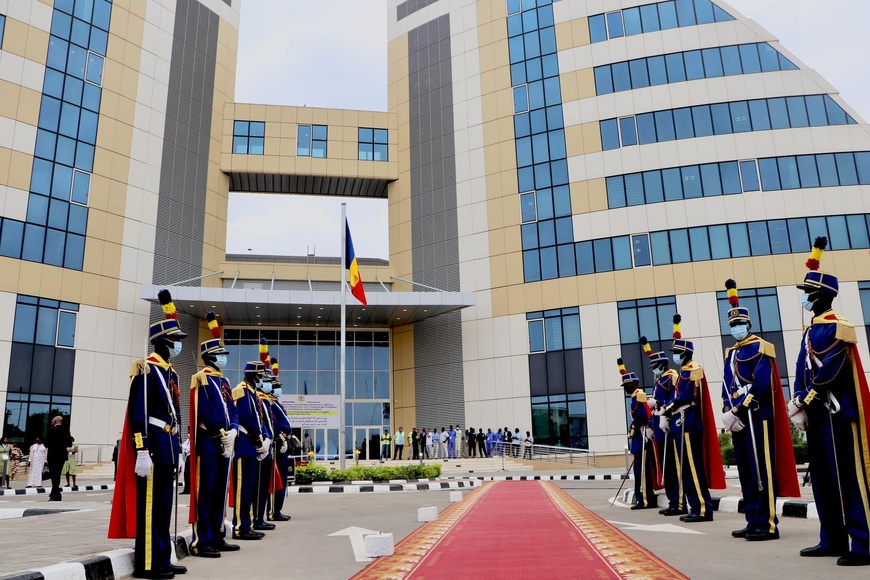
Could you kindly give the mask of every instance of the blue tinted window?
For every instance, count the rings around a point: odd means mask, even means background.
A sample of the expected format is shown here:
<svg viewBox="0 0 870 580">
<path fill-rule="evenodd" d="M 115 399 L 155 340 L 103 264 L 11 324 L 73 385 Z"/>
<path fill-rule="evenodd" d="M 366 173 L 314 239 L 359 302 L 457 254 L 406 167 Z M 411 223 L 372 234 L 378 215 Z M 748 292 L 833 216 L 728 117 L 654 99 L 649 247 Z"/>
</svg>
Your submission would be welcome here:
<svg viewBox="0 0 870 580">
<path fill-rule="evenodd" d="M 710 106 L 712 116 L 714 133 L 718 135 L 732 133 L 730 106 L 726 103 L 718 103 Z"/>
<path fill-rule="evenodd" d="M 686 263 L 691 261 L 691 255 L 688 236 L 688 231 L 685 229 L 679 229 L 670 231 L 671 258 L 673 263 Z"/>
<path fill-rule="evenodd" d="M 523 40 L 523 36 L 517 36 L 509 39 L 509 55 L 511 63 L 516 63 L 525 60 L 525 56 Z"/>
<path fill-rule="evenodd" d="M 573 244 L 563 245 L 557 247 L 557 253 L 559 272 L 560 277 L 576 276 L 576 267 L 574 249 L 574 245 Z"/>
<path fill-rule="evenodd" d="M 54 199 L 52 199 L 50 203 L 49 209 L 48 226 L 58 229 L 66 229 L 67 225 L 68 217 L 69 203 L 65 201 Z"/>
<path fill-rule="evenodd" d="M 750 256 L 750 251 L 749 238 L 746 224 L 729 224 L 728 227 L 729 236 L 731 243 L 731 251 L 732 257 L 745 257 Z"/>
<path fill-rule="evenodd" d="M 785 254 L 790 253 L 790 249 L 787 225 L 785 220 L 772 220 L 768 222 L 769 237 L 771 248 L 773 254 Z"/>
<path fill-rule="evenodd" d="M 593 43 L 605 41 L 607 40 L 607 32 L 604 14 L 590 17 L 589 19 L 590 37 Z"/>
<path fill-rule="evenodd" d="M 602 145 L 603 150 L 610 150 L 620 148 L 619 132 L 616 118 L 600 122 Z"/>
<path fill-rule="evenodd" d="M 701 52 L 697 50 L 693 51 L 688 51 L 683 54 L 686 68 L 687 80 L 694 80 L 701 79 L 705 77 Z"/>
<path fill-rule="evenodd" d="M 0 255 L 20 259 L 22 242 L 24 231 L 24 223 L 13 220 L 5 219 L 2 222 L 2 231 L 0 231 Z"/>
<path fill-rule="evenodd" d="M 689 228 L 689 239 L 691 246 L 692 261 L 705 261 L 711 259 L 710 250 L 710 244 L 706 227 Z"/>
<path fill-rule="evenodd" d="M 675 140 L 676 137 L 674 127 L 674 121 L 672 112 L 669 110 L 654 113 L 655 119 L 657 140 L 660 142 Z"/>
<path fill-rule="evenodd" d="M 549 156 L 548 135 L 544 133 L 533 135 L 532 140 L 534 163 L 540 163 L 549 161 Z"/>
<path fill-rule="evenodd" d="M 720 259 L 731 258 L 730 247 L 728 236 L 727 226 L 723 225 L 716 225 L 708 228 L 710 246 L 712 259 Z"/>
<path fill-rule="evenodd" d="M 702 52 L 706 78 L 711 78 L 720 77 L 724 75 L 721 57 L 718 48 L 711 48 L 709 49 L 704 49 Z"/>
<path fill-rule="evenodd" d="M 636 120 L 638 135 L 638 140 L 640 144 L 656 143 L 655 120 L 653 113 L 646 113 L 648 114 L 637 115 Z"/>
<path fill-rule="evenodd" d="M 796 189 L 800 188 L 800 184 L 796 159 L 790 156 L 778 158 L 777 161 L 782 190 Z"/>
<path fill-rule="evenodd" d="M 514 85 L 521 84 L 526 82 L 526 72 L 525 63 L 519 62 L 510 65 L 511 73 L 512 84 Z"/>
<path fill-rule="evenodd" d="M 661 172 L 657 170 L 655 171 L 648 171 L 643 173 L 643 179 L 646 202 L 649 203 L 654 203 L 664 201 L 664 193 L 662 183 Z"/>
<path fill-rule="evenodd" d="M 28 223 L 32 223 L 40 225 L 46 225 L 49 205 L 49 198 L 39 195 L 30 195 L 28 201 L 27 212 L 26 219 Z"/>
<path fill-rule="evenodd" d="M 786 99 L 791 127 L 807 127 L 809 123 L 807 115 L 806 105 L 803 97 L 789 97 Z"/>
<path fill-rule="evenodd" d="M 819 178 L 816 166 L 815 156 L 811 155 L 797 156 L 797 163 L 801 187 L 809 188 L 820 187 Z"/>
<path fill-rule="evenodd" d="M 628 206 L 644 205 L 644 200 L 643 179 L 640 173 L 626 175 L 624 178 L 625 180 L 626 201 Z"/>
<path fill-rule="evenodd" d="M 694 9 L 693 0 L 676 0 L 676 7 L 679 25 L 680 27 L 690 26 L 696 24 L 696 18 Z"/>
<path fill-rule="evenodd" d="M 749 236 L 751 244 L 752 256 L 766 255 L 770 255 L 770 245 L 767 226 L 767 222 L 752 222 L 748 224 Z"/>
<path fill-rule="evenodd" d="M 86 80 L 96 85 L 101 85 L 102 81 L 104 64 L 104 58 L 93 53 L 88 53 L 87 65 Z"/>
<path fill-rule="evenodd" d="M 668 201 L 678 200 L 683 198 L 682 181 L 681 171 L 677 168 L 662 170 L 662 175 L 665 193 L 665 200 Z"/>
<path fill-rule="evenodd" d="M 639 9 L 635 7 L 623 10 L 623 19 L 625 32 L 626 36 L 642 34 L 641 18 Z"/>
<path fill-rule="evenodd" d="M 539 247 L 537 235 L 537 225 L 533 223 L 531 224 L 524 224 L 521 228 L 522 249 L 525 250 L 535 249 Z"/>
<path fill-rule="evenodd" d="M 850 240 L 850 247 L 853 249 L 864 249 L 870 247 L 870 239 L 868 239 L 868 232 L 865 218 L 861 215 L 848 215 L 846 218 Z"/>
<path fill-rule="evenodd" d="M 541 81 L 537 81 L 528 84 L 529 98 L 529 105 L 530 109 L 539 109 L 545 106 L 543 82 Z"/>
<path fill-rule="evenodd" d="M 525 62 L 524 74 L 529 82 L 540 80 L 543 78 L 542 62 L 540 58 L 534 58 Z"/>
<path fill-rule="evenodd" d="M 761 178 L 762 188 L 766 191 L 776 191 L 781 189 L 778 171 L 777 162 L 776 158 L 758 159 L 758 165 Z"/>
<path fill-rule="evenodd" d="M 550 167 L 552 176 L 552 184 L 555 186 L 567 185 L 569 181 L 567 159 L 560 159 L 562 160 L 557 160 L 550 163 Z"/>
<path fill-rule="evenodd" d="M 867 152 L 855 153 L 858 175 L 860 184 L 865 185 L 870 184 L 870 153 Z"/>
<path fill-rule="evenodd" d="M 24 235 L 22 259 L 37 262 L 42 262 L 45 237 L 45 228 L 32 224 L 27 224 L 24 231 Z"/>
<path fill-rule="evenodd" d="M 524 277 L 526 282 L 538 281 L 541 279 L 540 272 L 540 263 L 538 250 L 523 251 L 524 273 Z"/>
<path fill-rule="evenodd" d="M 830 247 L 831 250 L 838 250 L 849 249 L 849 240 L 845 216 L 829 216 L 827 219 Z"/>
<path fill-rule="evenodd" d="M 818 217 L 814 218 L 807 218 L 808 229 L 811 240 L 815 240 L 816 237 L 823 236 L 828 237 L 827 220 L 823 217 Z"/>
<path fill-rule="evenodd" d="M 701 165 L 700 170 L 703 196 L 707 197 L 712 196 L 717 196 L 722 194 L 722 185 L 719 172 L 719 165 L 716 163 Z"/>
<path fill-rule="evenodd" d="M 830 154 L 816 155 L 816 161 L 817 163 L 821 186 L 826 187 L 839 185 L 836 163 L 834 155 Z"/>
<path fill-rule="evenodd" d="M 823 96 L 819 95 L 805 97 L 807 111 L 809 119 L 810 126 L 824 126 L 828 124 L 824 100 Z"/>
<path fill-rule="evenodd" d="M 771 125 L 773 129 L 789 128 L 788 110 L 786 104 L 786 99 L 782 98 L 772 98 L 767 101 L 770 115 Z"/>
<path fill-rule="evenodd" d="M 632 248 L 629 236 L 613 237 L 613 249 L 614 269 L 619 270 L 632 269 Z"/>
<path fill-rule="evenodd" d="M 592 242 L 587 241 L 585 242 L 580 242 L 575 245 L 575 249 L 577 266 L 577 273 L 580 275 L 594 273 L 594 264 Z"/>
<path fill-rule="evenodd" d="M 649 77 L 645 58 L 629 61 L 632 88 L 643 88 L 649 86 Z"/>
<path fill-rule="evenodd" d="M 57 266 L 64 266 L 64 258 L 67 235 L 63 232 L 51 229 L 46 229 L 46 237 L 45 252 L 43 259 L 45 263 Z"/>
<path fill-rule="evenodd" d="M 528 322 L 529 338 L 530 352 L 542 352 L 545 350 L 544 341 L 544 324 L 543 320 L 534 320 Z"/>
<path fill-rule="evenodd" d="M 558 217 L 568 216 L 572 215 L 570 195 L 570 188 L 564 185 L 553 188 L 554 212 L 555 216 Z"/>
<path fill-rule="evenodd" d="M 67 228 L 70 232 L 82 235 L 86 234 L 88 210 L 83 206 L 75 204 L 70 204 L 69 209 L 69 219 Z"/>
<path fill-rule="evenodd" d="M 613 12 L 606 15 L 607 20 L 608 32 L 609 38 L 616 38 L 624 36 L 621 12 L 617 11 L 618 12 Z"/>
<path fill-rule="evenodd" d="M 611 74 L 611 67 L 608 65 L 594 68 L 594 73 L 596 85 L 596 93 L 599 95 L 609 94 L 613 92 L 613 82 Z"/>
<path fill-rule="evenodd" d="M 771 127 L 768 111 L 767 101 L 763 99 L 749 101 L 748 104 L 751 118 L 752 130 L 756 131 L 765 130 L 769 130 Z"/>
<path fill-rule="evenodd" d="M 558 77 L 544 79 L 544 85 L 545 101 L 546 105 L 558 105 L 561 101 L 561 96 L 560 81 Z"/>
<path fill-rule="evenodd" d="M 779 55 L 775 49 L 766 43 L 760 43 L 757 45 L 761 62 L 761 66 L 762 72 L 768 72 L 780 70 Z"/>
<path fill-rule="evenodd" d="M 747 192 L 758 191 L 759 187 L 758 174 L 755 161 L 744 161 L 740 163 L 740 169 L 743 187 L 743 191 Z"/>
<path fill-rule="evenodd" d="M 686 166 L 681 169 L 683 194 L 686 199 L 702 197 L 700 173 L 698 166 Z"/>
<path fill-rule="evenodd" d="M 840 186 L 849 186 L 858 184 L 858 177 L 855 165 L 854 156 L 850 153 L 839 153 L 835 155 L 839 179 Z"/>
<path fill-rule="evenodd" d="M 554 209 L 551 190 L 547 189 L 542 190 L 537 192 L 536 196 L 537 200 L 537 218 L 540 220 L 548 220 L 554 218 Z M 541 244 L 545 246 L 549 244 Z"/>
<path fill-rule="evenodd" d="M 558 59 L 556 54 L 550 54 L 542 57 L 543 73 L 544 77 L 558 76 L 559 72 L 558 63 Z"/>
<path fill-rule="evenodd" d="M 640 7 L 640 12 L 643 32 L 647 33 L 660 30 L 659 18 L 658 13 L 658 7 L 654 4 L 648 4 Z"/>
<path fill-rule="evenodd" d="M 535 195 L 533 192 L 520 195 L 522 222 L 536 221 L 537 217 L 535 202 Z"/>
<path fill-rule="evenodd" d="M 614 91 L 618 92 L 623 91 L 631 90 L 631 82 L 629 70 L 629 66 L 627 62 L 622 62 L 618 63 L 614 63 L 611 67 Z"/>
<path fill-rule="evenodd" d="M 701 137 L 713 135 L 713 123 L 709 105 L 701 105 L 699 106 L 692 107 L 692 113 L 694 124 L 695 137 Z"/>
<path fill-rule="evenodd" d="M 682 54 L 677 53 L 665 55 L 666 67 L 667 67 L 668 79 L 670 83 L 684 82 L 686 79 L 686 73 Z"/>
<path fill-rule="evenodd" d="M 551 106 L 546 109 L 547 124 L 550 130 L 563 128 L 564 124 L 561 106 Z"/>
<path fill-rule="evenodd" d="M 595 272 L 607 272 L 613 270 L 613 260 L 611 242 L 609 239 L 593 240 L 593 247 L 595 267 Z"/>
<path fill-rule="evenodd" d="M 40 129 L 37 132 L 37 136 L 35 150 L 35 155 L 44 159 L 53 159 L 54 157 L 57 136 L 53 133 Z"/>
<path fill-rule="evenodd" d="M 668 76 L 664 56 L 648 57 L 647 62 L 649 73 L 649 84 L 653 86 L 668 84 Z"/>
<path fill-rule="evenodd" d="M 526 84 L 513 88 L 514 106 L 514 113 L 520 113 L 528 110 L 528 94 Z"/>
<path fill-rule="evenodd" d="M 545 132 L 547 128 L 546 112 L 543 108 L 530 112 L 531 133 L 535 134 Z"/>
<path fill-rule="evenodd" d="M 714 22 L 715 18 L 713 10 L 713 6 L 710 0 L 694 0 L 694 3 L 697 16 L 697 23 L 700 25 Z"/>
<path fill-rule="evenodd" d="M 522 27 L 523 31 L 527 32 L 537 30 L 538 26 L 537 11 L 535 10 L 531 10 L 525 12 L 520 15 L 522 19 Z"/>
<path fill-rule="evenodd" d="M 747 101 L 738 101 L 730 103 L 730 111 L 733 128 L 734 133 L 748 132 L 752 130 L 748 105 Z"/>
<path fill-rule="evenodd" d="M 754 44 L 747 44 L 745 45 L 740 45 L 739 48 L 742 66 L 744 74 L 749 74 L 761 72 L 761 65 L 758 50 L 758 45 Z"/>
<path fill-rule="evenodd" d="M 632 248 L 634 259 L 634 263 L 635 267 L 647 266 L 651 265 L 651 261 L 649 239 L 647 235 L 637 235 L 632 237 Z"/>
<path fill-rule="evenodd" d="M 739 170 L 737 162 L 726 162 L 718 164 L 721 177 L 722 191 L 725 195 L 732 194 L 739 194 L 742 190 Z"/>
<path fill-rule="evenodd" d="M 686 107 L 687 108 L 675 109 L 673 112 L 674 121 L 677 139 L 686 139 L 694 137 L 694 129 L 692 119 L 692 113 L 690 108 Z"/>
<path fill-rule="evenodd" d="M 743 72 L 740 60 L 739 49 L 737 46 L 727 46 L 720 49 L 724 75 L 726 76 L 739 75 Z"/>
<path fill-rule="evenodd" d="M 671 263 L 670 250 L 670 245 L 667 231 L 661 232 L 653 232 L 649 234 L 652 256 L 652 261 L 653 265 L 663 265 Z"/>
<path fill-rule="evenodd" d="M 791 252 L 804 252 L 810 250 L 810 243 L 807 228 L 806 220 L 802 218 L 788 219 L 788 232 L 791 248 Z"/>
<path fill-rule="evenodd" d="M 524 167 L 532 164 L 532 150 L 531 139 L 528 137 L 527 137 L 516 140 L 517 162 L 518 167 Z"/>
<path fill-rule="evenodd" d="M 550 27 L 542 28 L 539 33 L 540 34 L 541 54 L 552 54 L 556 52 L 557 48 L 555 30 L 551 25 Z"/>
<path fill-rule="evenodd" d="M 824 95 L 825 104 L 828 120 L 831 125 L 839 125 L 847 123 L 846 114 L 840 106 L 828 95 Z"/>
<path fill-rule="evenodd" d="M 556 240 L 557 244 L 573 243 L 574 241 L 572 218 L 570 217 L 565 217 L 555 220 L 556 232 Z M 572 263 L 573 261 L 573 254 L 572 256 Z"/>
<path fill-rule="evenodd" d="M 663 2 L 658 3 L 659 12 L 659 19 L 662 30 L 677 28 L 678 25 L 677 20 L 677 15 L 675 3 L 673 0 Z"/>
</svg>

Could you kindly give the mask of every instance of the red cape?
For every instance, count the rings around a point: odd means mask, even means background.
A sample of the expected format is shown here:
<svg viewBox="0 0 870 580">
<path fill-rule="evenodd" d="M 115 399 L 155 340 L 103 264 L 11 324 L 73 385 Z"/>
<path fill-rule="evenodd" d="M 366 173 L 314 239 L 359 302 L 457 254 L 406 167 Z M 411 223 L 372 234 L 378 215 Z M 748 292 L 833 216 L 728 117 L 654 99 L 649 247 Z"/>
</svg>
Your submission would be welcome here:
<svg viewBox="0 0 870 580">
<path fill-rule="evenodd" d="M 709 489 L 723 490 L 727 488 L 716 426 L 706 376 L 701 379 L 702 389 L 701 399 L 703 428 L 703 448 L 704 466 Z"/>
<path fill-rule="evenodd" d="M 777 497 L 801 497 L 801 491 L 798 480 L 792 439 L 779 370 L 775 359 L 771 359 L 771 385 L 774 409 L 773 424 L 774 450 L 774 457 L 775 461 L 774 470 L 776 486 L 774 492 Z"/>
<path fill-rule="evenodd" d="M 851 353 L 853 377 L 853 382 L 855 390 L 858 413 L 858 434 L 861 439 L 862 460 L 865 478 L 870 477 L 870 392 L 856 345 L 852 345 Z"/>
<path fill-rule="evenodd" d="M 133 439 L 129 423 L 130 401 L 132 397 L 135 379 L 141 375 L 136 375 L 131 378 L 130 394 L 119 450 L 117 474 L 109 523 L 108 539 L 136 538 L 137 491 L 135 470 L 136 451 L 133 447 Z"/>
<path fill-rule="evenodd" d="M 185 476 L 189 478 L 188 487 L 190 492 L 189 511 L 189 523 L 195 523 L 197 518 L 198 482 L 198 475 L 196 436 L 198 429 L 198 404 L 199 387 L 197 377 L 193 376 L 189 400 L 189 452 L 188 461 L 185 466 L 186 472 Z"/>
</svg>

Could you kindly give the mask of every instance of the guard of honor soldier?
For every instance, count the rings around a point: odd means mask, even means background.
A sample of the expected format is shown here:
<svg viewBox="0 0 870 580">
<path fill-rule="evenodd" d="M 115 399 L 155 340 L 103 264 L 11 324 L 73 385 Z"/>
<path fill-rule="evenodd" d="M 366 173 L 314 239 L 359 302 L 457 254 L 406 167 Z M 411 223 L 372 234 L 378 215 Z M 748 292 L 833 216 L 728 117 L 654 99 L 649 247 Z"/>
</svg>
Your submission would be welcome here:
<svg viewBox="0 0 870 580">
<path fill-rule="evenodd" d="M 870 520 L 870 502 L 868 498 L 870 465 L 870 395 L 857 348 L 857 334 L 854 327 L 832 309 L 832 302 L 840 290 L 837 276 L 819 271 L 821 258 L 828 240 L 822 237 L 816 239 L 812 253 L 807 263 L 808 271 L 802 284 L 796 286 L 803 291 L 801 302 L 804 309 L 812 313 L 811 324 L 804 329 L 796 369 L 794 397 L 789 406 L 789 413 L 796 426 L 806 430 L 813 492 L 820 523 L 820 540 L 818 545 L 801 550 L 801 557 L 838 557 L 837 564 L 843 566 L 870 566 L 870 532 L 867 525 Z"/>
<path fill-rule="evenodd" d="M 651 446 L 653 435 L 651 424 L 652 413 L 647 402 L 647 396 L 643 389 L 639 388 L 639 379 L 636 373 L 627 371 L 623 359 L 619 358 L 617 362 L 625 394 L 631 397 L 630 413 L 632 421 L 629 427 L 630 452 L 634 455 L 632 465 L 635 481 L 635 494 L 636 504 L 630 509 L 634 510 L 657 507 L 653 481 L 654 479 L 655 464 Z"/>
</svg>

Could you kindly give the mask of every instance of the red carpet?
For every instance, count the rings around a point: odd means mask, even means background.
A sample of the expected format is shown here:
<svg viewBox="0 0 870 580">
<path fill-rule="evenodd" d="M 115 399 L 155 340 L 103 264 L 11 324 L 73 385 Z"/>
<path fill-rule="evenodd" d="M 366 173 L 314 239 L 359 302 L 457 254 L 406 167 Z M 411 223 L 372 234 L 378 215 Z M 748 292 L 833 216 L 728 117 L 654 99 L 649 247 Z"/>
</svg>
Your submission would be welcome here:
<svg viewBox="0 0 870 580">
<path fill-rule="evenodd" d="M 439 520 L 423 526 L 399 543 L 393 556 L 376 560 L 356 576 L 355 580 L 392 579 L 434 580 L 439 579 L 552 579 L 556 578 L 599 579 L 642 578 L 648 579 L 686 578 L 616 528 L 585 508 L 552 483 L 535 481 L 489 483 L 467 495 L 463 502 L 452 505 L 439 515 Z"/>
</svg>

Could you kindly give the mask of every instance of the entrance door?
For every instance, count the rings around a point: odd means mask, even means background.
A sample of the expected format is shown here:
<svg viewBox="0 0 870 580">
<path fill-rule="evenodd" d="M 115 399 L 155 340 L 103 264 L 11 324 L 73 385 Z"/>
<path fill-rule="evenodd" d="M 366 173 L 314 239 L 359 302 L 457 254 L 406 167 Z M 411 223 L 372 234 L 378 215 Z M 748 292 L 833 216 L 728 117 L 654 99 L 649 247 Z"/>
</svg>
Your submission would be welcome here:
<svg viewBox="0 0 870 580">
<path fill-rule="evenodd" d="M 354 450 L 360 450 L 359 460 L 378 460 L 380 456 L 380 427 L 355 427 L 354 432 Z"/>
</svg>

